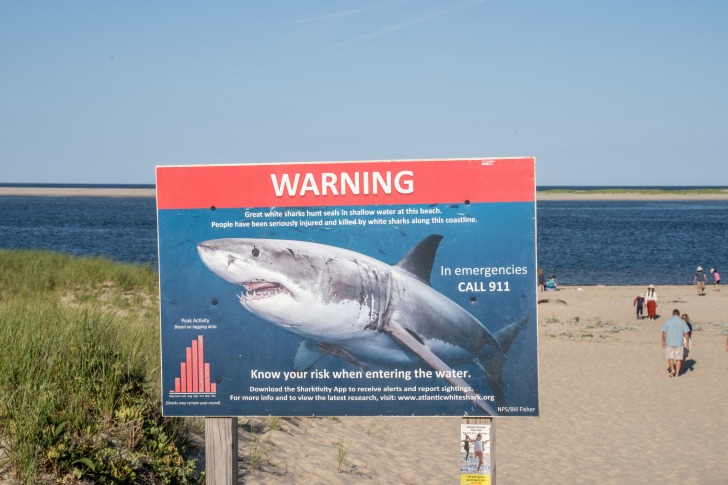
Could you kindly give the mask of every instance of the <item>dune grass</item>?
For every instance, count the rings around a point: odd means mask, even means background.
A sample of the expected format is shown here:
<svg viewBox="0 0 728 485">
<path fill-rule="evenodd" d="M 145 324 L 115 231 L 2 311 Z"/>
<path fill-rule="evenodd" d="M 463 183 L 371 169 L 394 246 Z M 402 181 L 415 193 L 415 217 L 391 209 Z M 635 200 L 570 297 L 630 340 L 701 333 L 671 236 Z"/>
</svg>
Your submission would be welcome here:
<svg viewBox="0 0 728 485">
<path fill-rule="evenodd" d="M 52 252 L 0 250 L 0 448 L 0 467 L 24 484 L 50 481 L 108 483 L 200 483 L 204 479 L 193 460 L 185 459 L 186 423 L 178 419 L 161 418 L 160 412 L 158 278 L 151 268 L 119 264 L 103 258 L 77 258 Z"/>
</svg>

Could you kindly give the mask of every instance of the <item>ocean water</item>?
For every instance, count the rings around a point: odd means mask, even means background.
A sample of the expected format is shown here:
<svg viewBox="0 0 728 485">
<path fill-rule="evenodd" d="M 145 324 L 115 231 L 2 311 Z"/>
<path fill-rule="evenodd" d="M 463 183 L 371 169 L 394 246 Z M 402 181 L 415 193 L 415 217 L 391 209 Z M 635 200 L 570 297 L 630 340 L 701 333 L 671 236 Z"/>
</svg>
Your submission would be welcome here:
<svg viewBox="0 0 728 485">
<path fill-rule="evenodd" d="M 725 269 L 728 265 L 728 201 L 584 201 L 574 202 L 544 201 L 537 204 L 538 236 L 538 263 L 549 275 L 554 273 L 561 284 L 576 285 L 671 285 L 692 284 L 697 265 L 708 271 L 712 268 Z"/>
<path fill-rule="evenodd" d="M 555 274 L 562 285 L 640 285 L 691 284 L 695 269 L 699 264 L 707 271 L 713 267 L 728 271 L 728 201 L 544 201 L 537 204 L 538 265 L 549 274 Z M 123 262 L 157 266 L 156 204 L 152 198 L 27 197 L 0 197 L 0 248 L 46 249 L 60 251 L 75 255 L 101 255 Z"/>
<path fill-rule="evenodd" d="M 102 198 L 80 197 L 0 197 L 0 248 L 15 249 L 39 249 L 59 251 L 78 256 L 105 256 L 118 261 L 157 267 L 156 201 L 152 198 Z"/>
</svg>

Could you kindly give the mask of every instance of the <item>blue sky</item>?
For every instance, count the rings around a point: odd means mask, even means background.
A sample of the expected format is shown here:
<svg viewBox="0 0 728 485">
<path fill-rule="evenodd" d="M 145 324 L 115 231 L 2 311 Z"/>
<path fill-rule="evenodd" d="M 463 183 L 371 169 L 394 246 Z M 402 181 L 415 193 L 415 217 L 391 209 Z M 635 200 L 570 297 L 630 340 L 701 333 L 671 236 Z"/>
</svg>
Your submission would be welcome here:
<svg viewBox="0 0 728 485">
<path fill-rule="evenodd" d="M 343 0 L 270 1 L 193 2 L 48 1 L 0 2 L 0 183 L 154 183 L 154 165 L 510 156 L 536 156 L 538 185 L 728 185 L 726 146 L 728 139 L 728 1 L 613 1 Z"/>
</svg>

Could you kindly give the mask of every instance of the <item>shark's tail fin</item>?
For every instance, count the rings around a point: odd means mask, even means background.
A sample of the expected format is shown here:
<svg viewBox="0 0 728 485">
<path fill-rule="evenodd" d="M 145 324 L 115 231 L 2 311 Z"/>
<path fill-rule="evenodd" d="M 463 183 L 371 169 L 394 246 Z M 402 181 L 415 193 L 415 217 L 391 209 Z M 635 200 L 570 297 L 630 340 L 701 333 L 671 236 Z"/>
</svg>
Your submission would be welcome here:
<svg viewBox="0 0 728 485">
<path fill-rule="evenodd" d="M 513 323 L 499 330 L 494 334 L 499 343 L 503 353 L 507 354 L 512 344 L 521 331 L 528 325 L 528 317 L 525 317 L 521 320 Z"/>
<path fill-rule="evenodd" d="M 500 346 L 501 352 L 494 351 L 494 349 L 486 347 L 479 356 L 481 367 L 485 371 L 488 383 L 494 395 L 494 398 L 497 406 L 505 406 L 505 391 L 503 383 L 503 367 L 508 351 L 519 334 L 528 325 L 528 318 L 526 317 L 521 320 L 510 324 L 496 332 L 494 335 Z"/>
</svg>

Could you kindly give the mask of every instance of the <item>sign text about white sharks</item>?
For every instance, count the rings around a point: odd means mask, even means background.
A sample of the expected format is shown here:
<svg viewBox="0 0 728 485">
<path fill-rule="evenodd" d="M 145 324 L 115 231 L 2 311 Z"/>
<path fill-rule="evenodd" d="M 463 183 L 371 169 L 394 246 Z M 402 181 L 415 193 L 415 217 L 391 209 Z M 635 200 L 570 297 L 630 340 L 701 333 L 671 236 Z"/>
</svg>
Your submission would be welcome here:
<svg viewBox="0 0 728 485">
<path fill-rule="evenodd" d="M 397 226 L 406 226 L 414 224 L 427 225 L 462 224 L 476 223 L 477 219 L 463 212 L 457 212 L 446 216 L 439 207 L 418 207 L 396 208 L 377 207 L 369 208 L 358 208 L 306 209 L 306 208 L 258 210 L 247 210 L 242 213 L 244 218 L 237 220 L 211 221 L 211 227 L 215 229 L 252 228 L 299 228 L 316 227 L 392 225 Z"/>
</svg>

